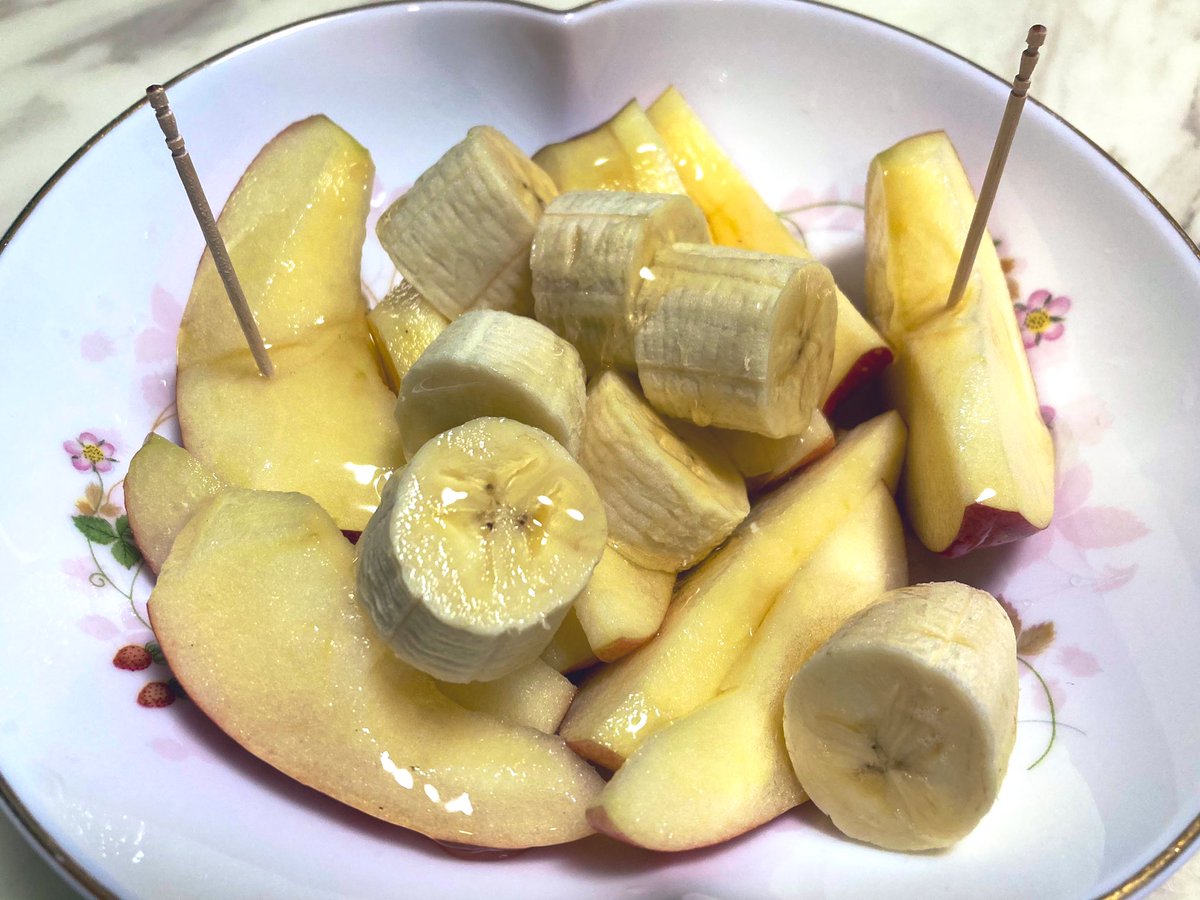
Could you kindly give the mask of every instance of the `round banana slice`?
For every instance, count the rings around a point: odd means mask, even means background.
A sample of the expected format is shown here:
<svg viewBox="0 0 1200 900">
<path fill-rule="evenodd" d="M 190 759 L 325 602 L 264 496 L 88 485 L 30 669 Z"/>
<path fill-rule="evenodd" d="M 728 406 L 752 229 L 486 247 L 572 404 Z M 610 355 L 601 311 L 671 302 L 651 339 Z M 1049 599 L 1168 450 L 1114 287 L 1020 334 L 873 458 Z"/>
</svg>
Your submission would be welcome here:
<svg viewBox="0 0 1200 900">
<path fill-rule="evenodd" d="M 918 585 L 888 592 L 881 600 L 848 622 L 798 670 L 786 695 L 784 717 L 786 744 L 799 782 L 817 806 L 848 836 L 889 849 L 911 851 L 949 847 L 970 832 L 992 805 L 1005 774 L 1015 738 L 1018 685 L 1014 630 L 1003 609 L 988 593 L 953 582 Z"/>
<path fill-rule="evenodd" d="M 604 551 L 606 536 L 604 508 L 588 476 L 557 441 L 537 429 L 506 418 L 479 418 L 445 432 L 424 445 L 386 487 L 380 505 L 360 538 L 356 589 L 380 633 L 400 658 L 440 680 L 451 682 L 487 681 L 499 678 L 536 659 L 549 642 Z"/>
<path fill-rule="evenodd" d="M 476 418 L 490 416 L 511 418 L 547 432 L 575 455 L 578 448 L 586 401 L 586 375 L 578 353 L 570 344 L 533 319 L 493 310 L 477 310 L 457 318 L 431 342 L 402 380 L 395 411 L 406 453 L 410 458 L 426 441 L 450 428 Z"/>
<path fill-rule="evenodd" d="M 551 178 L 500 132 L 489 126 L 472 127 L 463 141 L 453 147 L 415 181 L 413 187 L 382 214 L 376 228 L 380 242 L 402 274 L 439 312 L 451 319 L 470 308 L 503 309 L 526 315 L 532 311 L 530 252 L 534 231 L 543 209 L 558 192 Z"/>
<path fill-rule="evenodd" d="M 647 568 L 668 572 L 684 570 L 707 556 L 748 515 L 749 507 L 744 481 L 727 461 L 702 449 L 692 448 L 671 431 L 626 378 L 608 369 L 594 381 L 588 393 L 585 428 L 579 458 L 604 502 L 611 544 L 628 560 Z"/>
<path fill-rule="evenodd" d="M 595 191 L 562 194 L 549 203 L 535 233 L 531 261 L 536 318 L 576 346 L 589 372 L 608 366 L 631 370 L 635 369 L 634 334 L 645 317 L 639 294 L 657 249 L 678 242 L 707 242 L 709 233 L 704 215 L 689 198 L 680 195 Z"/>
<path fill-rule="evenodd" d="M 662 414 L 690 420 L 699 425 L 749 431 L 775 438 L 802 433 L 821 399 L 832 363 L 837 312 L 835 286 L 829 270 L 814 260 L 750 252 L 727 247 L 681 243 L 658 251 L 640 299 L 649 314 L 634 338 L 637 372 L 647 399 Z"/>
</svg>

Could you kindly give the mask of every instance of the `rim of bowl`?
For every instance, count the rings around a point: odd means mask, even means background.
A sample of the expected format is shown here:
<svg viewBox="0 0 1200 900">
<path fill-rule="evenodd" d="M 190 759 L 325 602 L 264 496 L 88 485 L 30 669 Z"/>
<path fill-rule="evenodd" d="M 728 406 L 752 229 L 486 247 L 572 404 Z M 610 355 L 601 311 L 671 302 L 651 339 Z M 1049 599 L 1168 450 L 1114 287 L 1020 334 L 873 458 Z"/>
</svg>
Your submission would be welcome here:
<svg viewBox="0 0 1200 900">
<path fill-rule="evenodd" d="M 9 815 L 37 851 L 79 891 L 103 900 L 117 899 L 83 864 L 68 854 L 30 812 L 0 771 L 0 797 Z M 1125 900 L 1146 887 L 1189 854 L 1200 835 L 1200 813 L 1167 846 L 1142 867 L 1102 895 L 1097 900 Z M 18 214 L 0 239 L 1 255 L 33 212 L 69 170 L 111 131 L 149 103 L 144 96 L 119 113 L 91 136 L 50 176 Z M 290 22 L 249 38 L 204 59 L 162 83 L 168 88 L 237 52 L 312 23 L 356 14 L 368 9 L 406 4 L 412 0 L 382 0 L 329 11 Z M 1155 196 L 1116 159 L 1054 110 L 1031 95 L 1027 100 L 1056 120 L 1122 174 L 1168 223 L 1200 263 L 1200 250 L 1180 224 Z M 1009 86 L 1009 82 L 974 61 L 930 39 L 865 14 L 841 8 L 819 0 L 783 0 L 787 2 L 824 8 L 904 35 L 968 65 L 987 78 Z M 629 0 L 588 0 L 568 9 L 553 10 L 520 0 L 419 0 L 420 5 L 450 6 L 470 3 L 517 8 L 558 19 L 598 7 L 633 2 Z"/>
</svg>

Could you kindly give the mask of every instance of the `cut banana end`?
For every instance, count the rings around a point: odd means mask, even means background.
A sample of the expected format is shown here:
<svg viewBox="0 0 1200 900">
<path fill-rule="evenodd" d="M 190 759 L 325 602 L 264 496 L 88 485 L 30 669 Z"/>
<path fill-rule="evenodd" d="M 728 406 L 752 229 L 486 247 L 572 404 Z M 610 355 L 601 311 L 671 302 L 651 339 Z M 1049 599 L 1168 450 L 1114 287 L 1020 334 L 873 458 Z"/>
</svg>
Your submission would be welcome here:
<svg viewBox="0 0 1200 900">
<path fill-rule="evenodd" d="M 393 392 L 398 392 L 403 377 L 430 344 L 449 324 L 448 319 L 424 299 L 409 282 L 402 282 L 371 310 L 367 316 L 370 332 L 380 358 L 386 379 Z"/>
<path fill-rule="evenodd" d="M 894 590 L 845 625 L 796 673 L 785 700 L 784 729 L 788 750 L 800 784 L 819 808 L 848 836 L 889 849 L 913 851 L 948 847 L 970 832 L 992 805 L 1006 770 L 1015 738 L 1018 689 L 1014 633 L 1007 615 L 990 594 L 956 583 L 936 583 Z"/>
<path fill-rule="evenodd" d="M 534 230 L 547 203 L 558 193 L 552 179 L 501 133 L 489 126 L 472 127 L 465 140 L 453 147 L 416 181 L 412 188 L 382 214 L 377 226 L 379 240 L 401 273 L 437 310 L 452 319 L 469 308 L 497 308 L 528 315 L 532 310 L 529 257 Z"/>
<path fill-rule="evenodd" d="M 578 450 L 586 401 L 586 375 L 578 353 L 569 343 L 533 319 L 494 310 L 477 310 L 455 319 L 427 348 L 403 379 L 394 412 L 409 459 L 428 440 L 454 426 L 483 416 L 504 417 L 528 424 L 551 435 L 573 454 Z"/>
<path fill-rule="evenodd" d="M 821 398 L 832 360 L 836 322 L 836 291 L 830 271 L 815 261 L 705 245 L 679 244 L 659 251 L 642 290 L 642 302 L 649 314 L 635 338 L 637 370 L 646 397 L 659 412 L 703 425 L 748 431 L 776 438 L 803 432 Z"/>
<path fill-rule="evenodd" d="M 590 372 L 607 365 L 634 370 L 634 334 L 645 318 L 639 292 L 658 248 L 680 242 L 707 242 L 708 232 L 703 214 L 686 196 L 595 191 L 563 194 L 550 203 L 538 226 L 534 240 L 531 261 L 536 318 L 573 344 L 578 350 Z"/>
<path fill-rule="evenodd" d="M 589 388 L 584 432 L 579 458 L 604 502 L 611 544 L 628 560 L 646 568 L 672 573 L 689 567 L 707 556 L 747 515 L 749 507 L 744 481 L 728 462 L 701 449 L 693 449 L 673 433 L 626 378 L 610 370 L 601 374 Z"/>
<path fill-rule="evenodd" d="M 447 682 L 487 681 L 503 676 L 538 658 L 589 578 L 606 545 L 604 507 L 586 474 L 558 443 L 541 431 L 510 419 L 478 418 L 429 441 L 388 484 L 380 506 L 359 541 L 358 593 L 382 636 L 402 660 Z"/>
<path fill-rule="evenodd" d="M 546 145 L 532 159 L 550 175 L 561 192 L 602 190 L 684 194 L 685 188 L 659 135 L 638 102 L 633 99 L 612 118 L 594 130 L 563 142 Z"/>
</svg>

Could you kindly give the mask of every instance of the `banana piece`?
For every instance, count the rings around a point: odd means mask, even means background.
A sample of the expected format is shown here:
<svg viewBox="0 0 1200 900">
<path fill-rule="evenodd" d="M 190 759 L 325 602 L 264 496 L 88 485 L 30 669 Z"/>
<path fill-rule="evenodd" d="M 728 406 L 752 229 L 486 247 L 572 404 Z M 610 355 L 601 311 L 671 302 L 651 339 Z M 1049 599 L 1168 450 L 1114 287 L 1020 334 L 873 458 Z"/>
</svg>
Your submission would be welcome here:
<svg viewBox="0 0 1200 900">
<path fill-rule="evenodd" d="M 570 344 L 533 319 L 495 310 L 477 310 L 459 317 L 431 342 L 403 379 L 394 411 L 406 453 L 409 458 L 429 439 L 450 428 L 481 416 L 508 417 L 547 432 L 575 455 L 578 448 L 586 401 L 586 376 L 579 354 Z"/>
<path fill-rule="evenodd" d="M 561 192 L 606 190 L 685 194 L 684 185 L 659 135 L 638 102 L 633 99 L 612 118 L 594 130 L 563 142 L 548 145 L 535 153 L 532 160 L 549 174 Z"/>
<path fill-rule="evenodd" d="M 532 310 L 529 255 L 534 230 L 547 203 L 558 193 L 552 180 L 505 136 L 491 127 L 473 127 L 462 142 L 453 147 L 416 181 L 412 188 L 383 213 L 376 227 L 380 242 L 404 277 L 441 313 L 451 319 L 471 308 L 497 308 L 528 315 Z"/>
<path fill-rule="evenodd" d="M 702 444 L 727 457 L 744 477 L 749 491 L 754 492 L 763 490 L 786 478 L 800 468 L 829 452 L 834 447 L 834 435 L 826 417 L 815 409 L 808 426 L 798 434 L 777 438 L 770 438 L 750 432 L 701 427 L 687 421 L 675 419 L 669 422 L 670 427 L 691 445 Z"/>
<path fill-rule="evenodd" d="M 562 447 L 542 431 L 509 419 L 479 418 L 445 432 L 422 447 L 402 471 L 388 482 L 380 506 L 360 537 L 357 592 L 384 639 L 401 659 L 442 681 L 462 683 L 497 679 L 538 658 L 588 580 L 604 549 L 606 534 L 603 506 L 588 476 Z"/>
<path fill-rule="evenodd" d="M 577 347 L 589 372 L 608 366 L 634 370 L 634 334 L 646 316 L 638 294 L 658 248 L 678 242 L 707 242 L 708 232 L 703 214 L 686 196 L 595 191 L 563 194 L 549 203 L 535 234 L 531 259 L 535 317 Z"/>
<path fill-rule="evenodd" d="M 832 363 L 837 312 L 835 287 L 828 269 L 815 261 L 698 244 L 679 244 L 659 251 L 642 290 L 642 302 L 649 314 L 636 336 L 635 351 L 638 373 L 646 397 L 659 412 L 703 425 L 748 431 L 776 438 L 803 432 L 820 400 Z"/>
<path fill-rule="evenodd" d="M 1015 739 L 1018 690 L 1015 637 L 1008 616 L 988 593 L 953 582 L 918 585 L 890 592 L 846 624 L 796 673 L 785 698 L 784 729 L 789 755 L 803 789 L 845 835 L 889 849 L 914 851 L 948 847 L 969 833 L 993 804 L 1006 770 Z"/>
<path fill-rule="evenodd" d="M 591 477 L 605 506 L 611 544 L 627 559 L 643 567 L 668 572 L 682 571 L 702 559 L 727 536 L 748 513 L 749 505 L 743 480 L 727 461 L 690 447 L 676 436 L 625 377 L 609 369 L 596 378 L 588 391 L 586 422 L 578 460 Z"/>
<path fill-rule="evenodd" d="M 678 90 L 672 85 L 647 108 L 647 116 L 661 136 L 689 195 L 706 214 L 714 243 L 749 250 L 810 258 L 809 250 L 743 176 Z M 839 288 L 837 295 L 838 310 L 834 356 L 823 394 L 823 410 L 828 416 L 842 399 L 889 364 L 893 356 L 889 346 Z"/>
<path fill-rule="evenodd" d="M 403 377 L 428 346 L 449 325 L 449 320 L 428 303 L 410 283 L 405 281 L 389 292 L 367 315 L 370 332 L 383 366 L 383 372 L 393 392 L 398 392 Z"/>
</svg>

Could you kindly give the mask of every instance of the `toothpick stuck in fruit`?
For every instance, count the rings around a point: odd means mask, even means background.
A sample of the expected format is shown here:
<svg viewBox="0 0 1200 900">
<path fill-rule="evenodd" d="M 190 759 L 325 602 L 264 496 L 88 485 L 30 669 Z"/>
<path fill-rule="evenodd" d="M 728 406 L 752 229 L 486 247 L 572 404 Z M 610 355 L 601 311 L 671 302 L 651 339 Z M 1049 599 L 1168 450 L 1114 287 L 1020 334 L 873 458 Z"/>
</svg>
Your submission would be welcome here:
<svg viewBox="0 0 1200 900">
<path fill-rule="evenodd" d="M 237 276 L 195 169 L 178 129 L 163 85 L 154 84 L 146 89 L 147 96 L 153 109 L 206 242 L 257 366 L 263 376 L 270 378 L 274 373 L 274 368 Z"/>
<path fill-rule="evenodd" d="M 984 231 L 1030 85 L 1031 76 L 1039 57 L 1039 49 L 1044 43 L 1047 29 L 1041 24 L 1030 27 L 1027 37 L 1027 47 L 1022 54 L 1018 73 L 1015 78 L 993 149 L 950 292 L 947 301 L 947 308 L 953 308 L 963 296 L 969 276 L 973 268 L 978 247 Z"/>
</svg>

